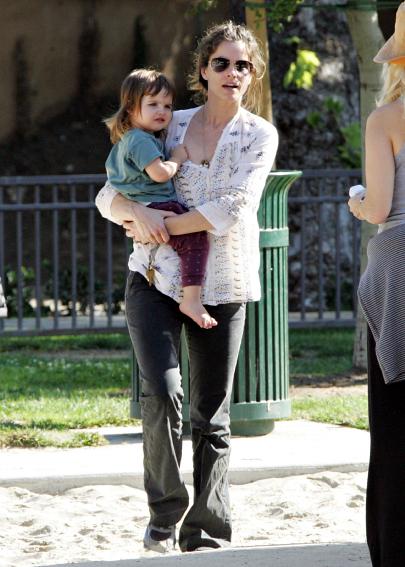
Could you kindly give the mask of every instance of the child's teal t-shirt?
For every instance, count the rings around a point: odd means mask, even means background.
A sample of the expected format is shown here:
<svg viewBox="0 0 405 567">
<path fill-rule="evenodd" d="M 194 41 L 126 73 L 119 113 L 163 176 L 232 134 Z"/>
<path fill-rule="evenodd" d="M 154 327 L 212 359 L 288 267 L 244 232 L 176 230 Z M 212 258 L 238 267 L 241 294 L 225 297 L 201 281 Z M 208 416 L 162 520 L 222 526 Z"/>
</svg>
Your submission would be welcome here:
<svg viewBox="0 0 405 567">
<path fill-rule="evenodd" d="M 175 190 L 171 179 L 165 182 L 159 183 L 151 179 L 145 171 L 146 167 L 157 158 L 165 159 L 163 142 L 153 135 L 138 128 L 134 128 L 125 133 L 121 140 L 114 145 L 106 161 L 106 167 L 108 179 L 112 186 L 127 197 L 134 200 L 152 202 L 162 202 L 170 200 L 176 200 Z"/>
</svg>

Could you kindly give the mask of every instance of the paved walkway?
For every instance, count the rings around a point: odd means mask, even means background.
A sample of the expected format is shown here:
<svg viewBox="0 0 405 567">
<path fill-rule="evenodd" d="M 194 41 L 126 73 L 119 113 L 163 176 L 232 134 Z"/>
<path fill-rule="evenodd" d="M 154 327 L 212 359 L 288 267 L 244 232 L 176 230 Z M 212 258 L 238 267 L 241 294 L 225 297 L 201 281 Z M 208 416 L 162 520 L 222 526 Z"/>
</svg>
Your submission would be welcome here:
<svg viewBox="0 0 405 567">
<path fill-rule="evenodd" d="M 369 451 L 369 432 L 349 428 L 300 420 L 298 421 L 278 421 L 272 433 L 258 437 L 233 437 L 230 470 L 230 481 L 234 484 L 241 484 L 265 478 L 303 474 L 326 470 L 347 472 L 367 470 Z M 143 488 L 143 465 L 141 432 L 139 428 L 103 428 L 96 430 L 105 436 L 109 442 L 107 446 L 72 449 L 10 449 L 0 451 L 0 486 L 19 486 L 39 492 L 55 493 L 80 486 L 94 484 L 125 484 L 139 488 Z M 187 437 L 184 442 L 182 468 L 187 483 L 191 481 L 192 465 L 191 442 Z"/>
<path fill-rule="evenodd" d="M 366 470 L 369 456 L 369 433 L 360 430 L 299 420 L 277 422 L 274 431 L 266 436 L 245 438 L 233 437 L 230 470 L 230 481 L 234 484 L 241 484 L 265 478 L 287 476 L 329 470 L 346 472 Z M 75 449 L 8 449 L 0 451 L 0 486 L 19 486 L 38 492 L 54 494 L 71 488 L 93 484 L 125 484 L 139 488 L 143 486 L 141 434 L 139 428 L 104 428 L 98 430 L 109 442 L 107 446 Z M 86 562 L 75 565 L 79 567 L 136 567 L 140 566 L 167 567 L 186 565 L 193 567 L 209 566 L 213 560 L 221 561 L 222 567 L 245 567 L 251 564 L 259 567 L 370 567 L 366 546 L 358 543 L 343 544 L 232 549 L 169 557 L 146 558 L 108 562 Z M 186 481 L 191 482 L 192 465 L 190 440 L 185 438 L 183 455 L 182 468 Z"/>
</svg>

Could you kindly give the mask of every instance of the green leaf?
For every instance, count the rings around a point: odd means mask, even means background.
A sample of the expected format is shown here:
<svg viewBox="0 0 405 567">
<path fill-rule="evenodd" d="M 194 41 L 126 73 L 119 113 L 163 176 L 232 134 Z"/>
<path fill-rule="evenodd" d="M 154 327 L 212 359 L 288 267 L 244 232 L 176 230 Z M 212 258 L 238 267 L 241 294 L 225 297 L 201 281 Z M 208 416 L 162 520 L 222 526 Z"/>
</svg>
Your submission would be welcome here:
<svg viewBox="0 0 405 567">
<path fill-rule="evenodd" d="M 315 52 L 308 50 L 298 50 L 296 62 L 291 63 L 289 69 L 284 77 L 283 84 L 285 88 L 292 84 L 296 87 L 308 90 L 312 88 L 314 77 L 320 64 L 320 62 Z"/>
<path fill-rule="evenodd" d="M 306 117 L 306 121 L 310 127 L 314 128 L 319 128 L 322 122 L 322 117 L 320 113 L 316 111 L 313 111 L 308 113 Z"/>
<path fill-rule="evenodd" d="M 362 163 L 361 156 L 362 158 L 361 129 L 360 123 L 356 122 L 348 125 L 340 129 L 344 139 L 344 144 L 340 145 L 338 148 L 341 159 L 344 163 L 350 167 L 356 168 L 360 168 Z"/>
</svg>

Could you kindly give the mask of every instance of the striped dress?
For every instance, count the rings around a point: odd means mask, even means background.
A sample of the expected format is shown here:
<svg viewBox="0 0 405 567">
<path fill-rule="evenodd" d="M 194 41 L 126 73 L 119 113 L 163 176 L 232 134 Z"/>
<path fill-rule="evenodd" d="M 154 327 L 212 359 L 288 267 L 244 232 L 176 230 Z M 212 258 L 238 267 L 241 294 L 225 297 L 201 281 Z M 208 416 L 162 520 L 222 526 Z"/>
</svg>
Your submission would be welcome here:
<svg viewBox="0 0 405 567">
<path fill-rule="evenodd" d="M 397 382 L 405 379 L 405 144 L 395 158 L 395 180 L 392 206 L 389 216 L 384 224 L 380 225 L 378 234 L 369 240 L 367 251 L 368 257 L 368 265 L 361 278 L 358 293 L 359 301 L 376 344 L 376 354 L 384 379 L 386 383 Z"/>
</svg>

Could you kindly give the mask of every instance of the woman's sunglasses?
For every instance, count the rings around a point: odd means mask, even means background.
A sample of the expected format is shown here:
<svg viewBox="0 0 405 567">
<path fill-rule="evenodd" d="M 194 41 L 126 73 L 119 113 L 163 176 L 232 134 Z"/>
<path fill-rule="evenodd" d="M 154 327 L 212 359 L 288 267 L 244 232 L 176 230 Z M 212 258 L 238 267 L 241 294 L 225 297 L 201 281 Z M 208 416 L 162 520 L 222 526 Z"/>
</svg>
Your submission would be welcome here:
<svg viewBox="0 0 405 567">
<path fill-rule="evenodd" d="M 229 59 L 222 57 L 213 58 L 210 62 L 210 65 L 213 70 L 218 73 L 225 71 L 231 65 L 231 61 Z M 237 72 L 243 75 L 251 74 L 254 68 L 253 65 L 250 61 L 244 60 L 237 60 L 233 65 Z"/>
</svg>

